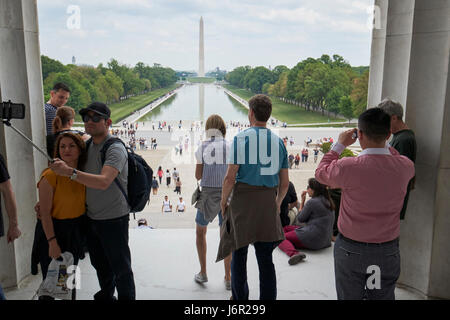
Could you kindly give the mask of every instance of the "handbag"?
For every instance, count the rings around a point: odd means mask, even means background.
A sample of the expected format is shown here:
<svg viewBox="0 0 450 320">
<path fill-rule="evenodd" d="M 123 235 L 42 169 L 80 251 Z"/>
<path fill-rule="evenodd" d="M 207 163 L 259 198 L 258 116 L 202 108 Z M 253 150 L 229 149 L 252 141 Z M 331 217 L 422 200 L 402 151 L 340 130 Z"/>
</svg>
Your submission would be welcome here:
<svg viewBox="0 0 450 320">
<path fill-rule="evenodd" d="M 191 204 L 194 205 L 198 202 L 199 198 L 200 200 L 201 193 L 200 186 L 197 180 L 197 187 L 193 194 L 192 193 Z"/>
</svg>

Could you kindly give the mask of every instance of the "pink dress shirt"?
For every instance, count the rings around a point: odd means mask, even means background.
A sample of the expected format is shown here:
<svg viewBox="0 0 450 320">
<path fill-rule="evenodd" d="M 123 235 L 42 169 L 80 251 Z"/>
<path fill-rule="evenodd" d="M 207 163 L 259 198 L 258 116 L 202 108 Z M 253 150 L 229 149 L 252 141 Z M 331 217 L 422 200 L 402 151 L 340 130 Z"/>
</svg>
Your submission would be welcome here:
<svg viewBox="0 0 450 320">
<path fill-rule="evenodd" d="M 357 157 L 347 157 L 339 160 L 339 155 L 345 147 L 341 144 L 336 144 L 323 158 L 315 172 L 315 178 L 321 183 L 334 188 L 341 188 L 342 192 L 338 224 L 339 231 L 346 237 L 360 242 L 379 243 L 390 241 L 399 237 L 400 229 L 400 214 L 408 183 L 415 173 L 413 162 L 406 157 L 401 155 L 393 148 L 376 148 L 366 149 Z"/>
</svg>

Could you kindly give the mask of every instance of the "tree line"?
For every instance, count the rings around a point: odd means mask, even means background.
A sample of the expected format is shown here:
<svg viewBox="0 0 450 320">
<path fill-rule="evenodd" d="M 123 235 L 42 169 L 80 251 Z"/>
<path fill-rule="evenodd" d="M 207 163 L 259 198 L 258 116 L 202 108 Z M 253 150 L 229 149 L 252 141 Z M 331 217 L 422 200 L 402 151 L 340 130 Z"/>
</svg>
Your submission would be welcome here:
<svg viewBox="0 0 450 320">
<path fill-rule="evenodd" d="M 175 83 L 177 80 L 176 72 L 170 68 L 166 68 L 159 66 L 150 67 L 141 62 L 132 67 L 119 63 L 116 59 L 111 59 L 105 67 L 101 62 L 97 67 L 89 66 L 80 66 L 72 64 L 64 65 L 58 61 L 42 55 L 41 60 L 45 101 L 48 101 L 50 97 L 50 92 L 56 82 L 62 82 L 69 86 L 71 93 L 70 98 L 67 104 L 77 111 L 84 107 L 93 101 L 99 101 L 108 104 L 119 102 L 132 96 L 146 93 L 151 90 L 166 87 Z"/>
<path fill-rule="evenodd" d="M 366 109 L 369 71 L 369 67 L 353 67 L 339 55 L 328 56 L 323 54 L 319 59 L 309 58 L 301 61 L 291 69 L 283 65 L 277 66 L 272 70 L 262 66 L 253 68 L 249 66 L 239 66 L 225 76 L 225 80 L 235 86 L 250 90 L 254 93 L 264 93 L 309 110 L 332 113 L 336 116 L 340 114 L 349 120 L 357 117 Z"/>
</svg>

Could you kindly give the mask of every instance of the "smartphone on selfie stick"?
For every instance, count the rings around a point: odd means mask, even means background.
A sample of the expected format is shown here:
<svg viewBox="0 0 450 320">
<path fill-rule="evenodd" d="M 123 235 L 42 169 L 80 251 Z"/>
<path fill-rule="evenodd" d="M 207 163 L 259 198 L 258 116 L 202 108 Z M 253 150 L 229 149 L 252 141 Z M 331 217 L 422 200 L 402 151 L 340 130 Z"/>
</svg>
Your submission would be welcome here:
<svg viewBox="0 0 450 320">
<path fill-rule="evenodd" d="M 27 141 L 35 148 L 47 158 L 50 162 L 54 161 L 49 155 L 35 144 L 27 137 L 20 131 L 13 126 L 10 122 L 11 119 L 25 119 L 25 105 L 23 104 L 12 103 L 10 99 L 8 102 L 4 102 L 0 103 L 0 113 L 2 121 L 5 125 L 11 128 L 15 131 Z"/>
</svg>

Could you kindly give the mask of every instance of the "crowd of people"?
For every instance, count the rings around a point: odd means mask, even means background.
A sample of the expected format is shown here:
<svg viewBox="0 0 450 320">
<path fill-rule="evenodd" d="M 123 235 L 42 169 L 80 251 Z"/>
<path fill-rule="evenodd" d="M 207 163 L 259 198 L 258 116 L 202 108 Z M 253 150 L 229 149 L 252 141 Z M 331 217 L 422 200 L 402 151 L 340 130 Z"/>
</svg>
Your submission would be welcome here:
<svg viewBox="0 0 450 320">
<path fill-rule="evenodd" d="M 247 259 L 249 244 L 254 246 L 259 268 L 260 300 L 274 300 L 277 296 L 277 283 L 273 252 L 277 247 L 288 255 L 288 264 L 295 265 L 307 258 L 301 249 L 320 250 L 331 246 L 335 224 L 338 229 L 334 247 L 335 284 L 338 299 L 394 299 L 395 285 L 400 273 L 399 236 L 400 220 L 404 219 L 409 193 L 414 187 L 414 164 L 416 152 L 414 133 L 403 121 L 403 107 L 390 100 L 382 101 L 378 107 L 365 110 L 358 119 L 358 128 L 342 131 L 337 141 L 323 157 L 299 200 L 294 185 L 288 177 L 292 162 L 284 141 L 266 126 L 273 110 L 269 96 L 259 94 L 250 99 L 248 114 L 250 126 L 236 135 L 229 144 L 225 139 L 227 125 L 219 115 L 210 115 L 205 124 L 206 138 L 195 153 L 196 160 L 195 177 L 199 185 L 196 201 L 196 241 L 200 270 L 193 279 L 200 284 L 208 281 L 206 261 L 206 232 L 208 224 L 218 218 L 221 229 L 216 262 L 224 260 L 225 274 L 223 279 L 226 289 L 231 290 L 232 300 L 248 300 Z M 111 111 L 104 103 L 94 102 L 79 111 L 85 126 L 85 133 L 70 130 L 74 114 L 64 107 L 70 95 L 70 90 L 65 84 L 56 84 L 51 92 L 51 97 L 45 106 L 47 134 L 53 142 L 49 151 L 54 159 L 42 173 L 37 184 L 39 201 L 35 208 L 37 217 L 32 254 L 32 273 L 36 274 L 40 264 L 43 280 L 51 260 L 59 258 L 64 251 L 72 252 L 76 264 L 88 252 L 101 289 L 93 295 L 95 300 L 114 300 L 116 289 L 119 300 L 135 300 L 136 292 L 128 239 L 130 206 L 118 186 L 128 186 L 128 155 L 122 143 L 111 143 L 100 163 L 102 148 L 111 136 Z M 0 156 L 0 188 L 9 220 L 8 241 L 12 242 L 20 236 L 19 224 L 10 180 L 5 163 Z M 175 212 L 184 212 L 187 206 L 181 195 L 182 186 L 179 171 L 159 167 L 152 180 L 153 193 L 157 194 L 165 176 L 167 188 L 173 187 L 178 197 Z M 382 265 L 381 287 L 366 287 L 368 265 Z M 267 150 L 267 144 L 277 144 L 277 152 L 271 154 L 268 163 L 258 156 L 255 164 L 249 150 Z M 340 153 L 358 140 L 363 150 L 359 156 L 339 159 Z M 165 194 L 161 209 L 163 214 L 174 210 L 169 198 Z M 128 130 L 138 130 L 138 125 L 123 123 Z M 304 162 L 308 161 L 308 147 L 301 152 Z M 340 197 L 333 197 L 331 190 L 340 190 Z M 39 300 L 51 300 L 51 296 L 39 296 Z M 395 136 L 387 146 L 391 132 Z M 0 286 L 0 299 L 4 297 Z"/>
</svg>

